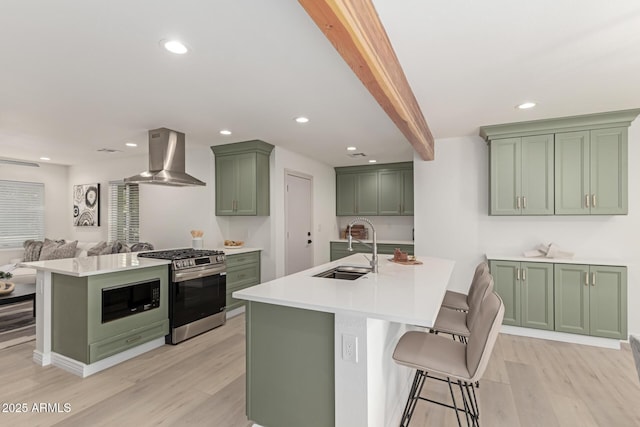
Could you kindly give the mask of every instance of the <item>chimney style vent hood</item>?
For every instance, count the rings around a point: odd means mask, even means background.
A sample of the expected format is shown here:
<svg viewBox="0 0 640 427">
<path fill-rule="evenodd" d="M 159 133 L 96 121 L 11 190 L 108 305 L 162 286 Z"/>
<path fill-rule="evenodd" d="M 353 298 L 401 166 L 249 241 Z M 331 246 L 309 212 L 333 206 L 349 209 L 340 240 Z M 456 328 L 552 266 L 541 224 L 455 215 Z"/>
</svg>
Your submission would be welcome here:
<svg viewBox="0 0 640 427">
<path fill-rule="evenodd" d="M 174 186 L 205 186 L 206 183 L 185 173 L 185 134 L 165 128 L 154 129 L 149 131 L 149 170 L 125 179 L 124 183 L 151 184 Z"/>
</svg>

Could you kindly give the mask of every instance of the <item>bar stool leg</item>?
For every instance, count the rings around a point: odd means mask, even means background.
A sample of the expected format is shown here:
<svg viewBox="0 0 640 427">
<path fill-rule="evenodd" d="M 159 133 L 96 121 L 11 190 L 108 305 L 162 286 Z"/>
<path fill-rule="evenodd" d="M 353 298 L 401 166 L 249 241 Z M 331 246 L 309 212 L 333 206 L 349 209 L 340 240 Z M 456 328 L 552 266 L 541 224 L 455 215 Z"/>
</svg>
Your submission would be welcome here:
<svg viewBox="0 0 640 427">
<path fill-rule="evenodd" d="M 414 379 L 400 423 L 400 427 L 408 427 L 415 409 L 418 400 L 422 390 L 424 383 L 426 379 L 426 373 L 417 369 Z"/>
<path fill-rule="evenodd" d="M 447 380 L 450 391 L 451 397 L 452 397 L 453 405 L 456 415 L 459 427 L 462 427 L 461 421 L 459 415 L 458 411 L 459 412 L 455 398 L 451 384 L 450 378 L 448 377 L 447 376 Z"/>
</svg>

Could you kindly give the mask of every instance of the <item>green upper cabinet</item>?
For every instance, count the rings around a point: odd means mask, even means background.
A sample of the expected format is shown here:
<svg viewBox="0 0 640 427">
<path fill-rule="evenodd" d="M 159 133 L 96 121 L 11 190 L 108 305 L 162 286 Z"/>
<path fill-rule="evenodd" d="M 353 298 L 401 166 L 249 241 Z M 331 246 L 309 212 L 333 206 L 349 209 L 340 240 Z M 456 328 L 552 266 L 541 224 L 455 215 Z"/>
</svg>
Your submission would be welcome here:
<svg viewBox="0 0 640 427">
<path fill-rule="evenodd" d="M 628 210 L 627 172 L 627 127 L 605 129 L 557 134 L 555 163 L 556 183 L 555 195 L 556 199 L 556 214 L 626 214 Z"/>
<path fill-rule="evenodd" d="M 627 267 L 616 266 L 581 265 L 573 264 L 555 264 L 555 312 L 556 324 L 555 329 L 559 331 L 617 339 L 627 339 Z"/>
<path fill-rule="evenodd" d="M 341 216 L 366 215 L 370 216 L 383 215 L 413 215 L 413 162 L 400 163 L 336 168 L 336 215 Z"/>
<path fill-rule="evenodd" d="M 216 216 L 269 216 L 269 156 L 273 149 L 272 145 L 258 140 L 248 141 L 211 147 L 215 157 L 216 193 Z"/>
<path fill-rule="evenodd" d="M 636 109 L 571 117 L 480 127 L 480 135 L 490 144 L 490 215 L 549 215 L 628 214 L 628 174 L 627 131 L 630 124 L 640 112 Z"/>
<path fill-rule="evenodd" d="M 554 214 L 553 203 L 553 183 L 554 179 L 553 160 L 553 150 L 554 140 L 553 135 L 538 135 L 525 137 L 501 139 L 490 141 L 490 215 L 550 215 Z"/>
</svg>

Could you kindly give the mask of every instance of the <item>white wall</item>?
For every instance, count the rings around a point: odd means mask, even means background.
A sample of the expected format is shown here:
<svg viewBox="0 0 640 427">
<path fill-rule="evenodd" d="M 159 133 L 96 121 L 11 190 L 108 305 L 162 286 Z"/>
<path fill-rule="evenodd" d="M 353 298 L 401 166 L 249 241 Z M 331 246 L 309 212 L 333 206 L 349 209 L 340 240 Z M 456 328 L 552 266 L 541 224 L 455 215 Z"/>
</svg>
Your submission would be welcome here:
<svg viewBox="0 0 640 427">
<path fill-rule="evenodd" d="M 276 277 L 282 277 L 285 273 L 285 244 L 286 240 L 285 217 L 285 170 L 300 172 L 313 177 L 313 229 L 312 236 L 314 255 L 314 266 L 329 262 L 330 254 L 330 248 L 329 241 L 338 236 L 338 231 L 335 213 L 335 169 L 328 165 L 300 155 L 280 147 L 275 147 L 275 156 L 272 156 L 275 160 L 274 168 L 271 178 L 271 210 L 274 220 L 273 236 L 275 243 Z"/>
<path fill-rule="evenodd" d="M 215 199 L 214 160 L 211 150 L 205 147 L 186 147 L 186 172 L 208 183 L 203 187 L 174 187 L 140 184 L 140 240 L 152 243 L 156 249 L 160 249 L 191 246 L 191 229 L 199 229 L 204 231 L 204 247 L 222 246 L 222 234 L 215 220 Z M 108 239 L 108 214 L 109 198 L 108 185 L 109 181 L 116 181 L 148 169 L 148 159 L 146 154 L 127 158 L 108 160 L 97 163 L 70 167 L 69 176 L 69 204 L 72 185 L 99 182 L 101 186 L 101 227 L 71 227 L 68 238 L 83 241 L 99 241 Z"/>
<path fill-rule="evenodd" d="M 68 235 L 72 225 L 72 206 L 70 205 L 72 189 L 67 184 L 69 169 L 65 166 L 42 163 L 40 168 L 0 164 L 0 180 L 9 180 L 44 183 L 45 201 L 45 236 L 54 239 L 64 238 Z M 10 259 L 21 257 L 23 252 L 21 248 L 17 250 L 0 250 L 0 265 L 8 264 Z"/>
<path fill-rule="evenodd" d="M 453 259 L 457 262 L 452 278 L 451 288 L 467 290 L 475 266 L 487 252 L 518 255 L 540 243 L 556 242 L 560 247 L 575 253 L 577 257 L 596 257 L 620 260 L 628 265 L 628 333 L 640 333 L 640 311 L 635 309 L 636 302 L 640 300 L 640 248 L 634 230 L 640 229 L 640 199 L 639 195 L 640 169 L 634 167 L 640 156 L 640 120 L 635 120 L 629 130 L 629 214 L 625 216 L 588 216 L 508 217 L 488 216 L 488 147 L 480 137 L 466 137 L 445 139 L 436 141 L 435 161 L 429 162 L 414 159 L 415 213 L 416 254 L 438 256 Z"/>
</svg>

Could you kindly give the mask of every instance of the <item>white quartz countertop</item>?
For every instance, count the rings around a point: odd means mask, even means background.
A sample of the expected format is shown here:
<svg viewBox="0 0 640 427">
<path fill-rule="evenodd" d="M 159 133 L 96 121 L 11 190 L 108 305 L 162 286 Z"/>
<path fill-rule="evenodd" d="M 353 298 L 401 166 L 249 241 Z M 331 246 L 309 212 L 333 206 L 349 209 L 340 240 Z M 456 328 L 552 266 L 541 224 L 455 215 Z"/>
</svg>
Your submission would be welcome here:
<svg viewBox="0 0 640 427">
<path fill-rule="evenodd" d="M 595 265 L 618 266 L 625 266 L 629 263 L 624 260 L 590 257 L 558 258 L 536 257 L 527 257 L 520 255 L 504 255 L 488 253 L 486 255 L 487 260 L 518 261 L 516 262 L 538 262 L 542 263 L 565 264 Z"/>
<path fill-rule="evenodd" d="M 363 254 L 355 254 L 348 257 L 248 288 L 234 292 L 233 297 L 239 299 L 325 312 L 363 315 L 367 317 L 427 327 L 432 326 L 442 302 L 454 265 L 452 260 L 420 256 L 416 257 L 423 265 L 401 265 L 389 261 L 390 256 L 380 256 L 379 261 L 379 273 L 369 273 L 355 280 L 346 280 L 312 277 L 313 275 L 341 265 L 360 266 L 370 266 Z"/>
<path fill-rule="evenodd" d="M 410 245 L 414 245 L 415 243 L 414 241 L 402 240 L 380 240 L 380 239 L 376 241 L 379 244 L 393 244 Z M 349 241 L 346 239 L 336 239 L 330 241 L 333 242 L 347 243 Z M 361 241 L 368 243 L 372 243 L 372 239 L 366 239 Z M 353 242 L 357 244 L 357 241 L 354 237 Z"/>
<path fill-rule="evenodd" d="M 70 258 L 20 263 L 21 266 L 30 268 L 73 276 L 82 277 L 102 274 L 128 270 L 132 270 L 170 264 L 171 261 L 147 258 L 138 258 L 137 253 L 122 253 L 76 258 Z"/>
<path fill-rule="evenodd" d="M 262 248 L 258 248 L 244 247 L 237 249 L 232 249 L 226 248 L 222 247 L 224 248 L 214 248 L 214 250 L 217 250 L 222 251 L 227 255 L 233 255 L 252 252 L 261 251 L 262 251 Z"/>
</svg>

